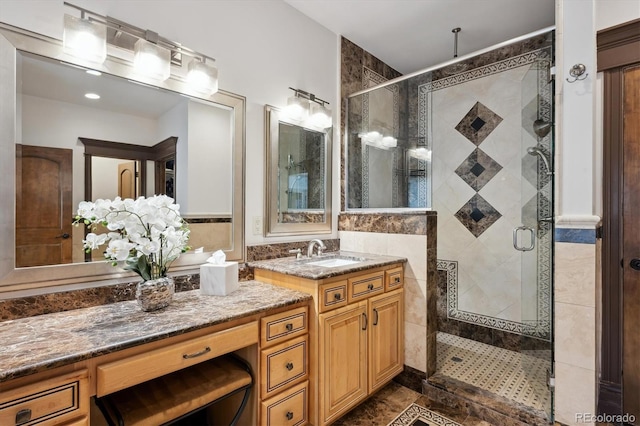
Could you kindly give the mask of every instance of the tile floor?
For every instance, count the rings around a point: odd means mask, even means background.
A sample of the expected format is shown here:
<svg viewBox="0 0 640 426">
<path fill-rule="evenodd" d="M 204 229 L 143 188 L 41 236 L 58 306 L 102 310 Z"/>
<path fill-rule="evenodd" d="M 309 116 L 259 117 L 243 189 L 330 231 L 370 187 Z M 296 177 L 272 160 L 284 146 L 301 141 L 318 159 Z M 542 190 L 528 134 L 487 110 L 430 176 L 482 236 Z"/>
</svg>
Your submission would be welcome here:
<svg viewBox="0 0 640 426">
<path fill-rule="evenodd" d="M 445 333 L 437 333 L 437 372 L 441 374 L 488 391 L 494 394 L 535 409 L 547 412 L 550 406 L 550 393 L 546 385 L 546 375 L 550 365 L 547 351 L 515 352 Z"/>
<path fill-rule="evenodd" d="M 458 423 L 464 426 L 496 426 L 469 415 L 458 410 L 452 409 L 445 405 L 431 401 L 423 395 L 394 382 L 391 382 L 367 400 L 335 422 L 333 426 L 385 426 L 392 421 L 409 406 L 413 403 L 417 404 Z"/>
</svg>

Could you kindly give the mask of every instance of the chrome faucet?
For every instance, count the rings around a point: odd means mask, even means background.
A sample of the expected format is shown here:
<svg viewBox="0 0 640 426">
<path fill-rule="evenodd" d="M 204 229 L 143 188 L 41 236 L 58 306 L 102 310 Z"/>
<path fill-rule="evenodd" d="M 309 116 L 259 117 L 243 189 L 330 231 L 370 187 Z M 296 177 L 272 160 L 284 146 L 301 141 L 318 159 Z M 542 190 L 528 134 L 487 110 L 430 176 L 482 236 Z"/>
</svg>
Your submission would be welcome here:
<svg viewBox="0 0 640 426">
<path fill-rule="evenodd" d="M 327 249 L 323 242 L 319 239 L 313 239 L 308 243 L 307 257 L 311 258 L 313 255 L 313 251 L 315 246 L 317 246 L 317 255 L 321 257 L 323 250 Z"/>
</svg>

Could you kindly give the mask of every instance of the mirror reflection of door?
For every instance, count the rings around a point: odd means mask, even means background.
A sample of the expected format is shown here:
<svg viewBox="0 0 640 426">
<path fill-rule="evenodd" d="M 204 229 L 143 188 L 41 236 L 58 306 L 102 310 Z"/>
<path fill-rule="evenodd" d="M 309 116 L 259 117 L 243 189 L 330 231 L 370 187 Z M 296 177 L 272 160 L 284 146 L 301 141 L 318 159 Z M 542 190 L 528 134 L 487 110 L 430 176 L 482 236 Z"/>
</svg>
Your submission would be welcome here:
<svg viewBox="0 0 640 426">
<path fill-rule="evenodd" d="M 72 259 L 72 190 L 72 149 L 48 148 L 16 144 L 16 267 L 23 267 L 70 263 Z"/>
<path fill-rule="evenodd" d="M 136 199 L 138 194 L 137 188 L 138 178 L 136 163 L 135 161 L 126 162 L 118 164 L 118 196 L 124 199 L 129 198 Z"/>
</svg>

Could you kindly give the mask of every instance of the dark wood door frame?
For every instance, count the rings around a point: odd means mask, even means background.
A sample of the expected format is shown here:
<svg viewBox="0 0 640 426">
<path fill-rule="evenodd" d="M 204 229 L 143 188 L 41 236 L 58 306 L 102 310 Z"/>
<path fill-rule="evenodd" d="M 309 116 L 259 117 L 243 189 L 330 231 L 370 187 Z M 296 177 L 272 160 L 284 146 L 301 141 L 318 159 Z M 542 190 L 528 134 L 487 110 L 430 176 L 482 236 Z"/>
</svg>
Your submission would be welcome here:
<svg viewBox="0 0 640 426">
<path fill-rule="evenodd" d="M 603 96 L 603 203 L 602 238 L 602 315 L 601 362 L 598 409 L 601 414 L 622 414 L 622 361 L 623 279 L 621 266 L 623 234 L 621 217 L 623 201 L 623 74 L 624 68 L 640 62 L 640 19 L 597 32 L 597 58 L 598 72 L 603 72 L 604 91 Z"/>
</svg>

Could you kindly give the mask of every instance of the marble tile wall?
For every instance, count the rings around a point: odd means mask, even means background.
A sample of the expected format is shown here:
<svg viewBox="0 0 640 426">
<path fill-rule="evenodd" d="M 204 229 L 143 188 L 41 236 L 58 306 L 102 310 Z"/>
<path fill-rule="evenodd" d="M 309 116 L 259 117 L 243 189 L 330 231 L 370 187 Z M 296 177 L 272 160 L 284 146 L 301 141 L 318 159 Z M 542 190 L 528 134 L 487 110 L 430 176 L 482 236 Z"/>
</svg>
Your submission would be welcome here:
<svg viewBox="0 0 640 426">
<path fill-rule="evenodd" d="M 435 372 L 437 319 L 436 310 L 436 297 L 437 217 L 435 212 L 423 212 L 415 214 L 351 213 L 341 213 L 339 219 L 340 249 L 406 257 L 404 294 L 405 306 L 405 364 L 408 368 L 405 372 L 403 380 L 416 382 L 416 374 L 422 378 L 427 377 Z"/>
<path fill-rule="evenodd" d="M 347 104 L 346 97 L 367 87 L 369 83 L 365 77 L 365 72 L 370 71 L 376 74 L 385 81 L 403 75 L 371 54 L 342 36 L 341 41 L 341 113 L 340 134 L 344 138 L 346 132 L 347 116 L 346 112 Z M 353 121 L 349 123 L 349 128 L 355 129 L 360 127 L 362 120 L 362 102 L 352 102 L 349 106 L 350 110 L 349 119 Z M 345 179 L 346 151 L 345 144 L 341 144 L 341 168 L 340 172 L 341 192 L 341 210 L 345 211 Z M 361 185 L 353 184 L 348 186 L 354 199 L 361 199 Z M 358 162 L 361 157 L 356 155 L 349 158 L 356 163 L 350 165 L 350 170 L 362 170 L 362 164 Z M 407 121 L 399 119 L 400 124 Z M 403 99 L 403 92 L 398 96 Z"/>
<path fill-rule="evenodd" d="M 565 232 L 576 235 L 573 242 L 559 242 L 555 244 L 555 363 L 556 388 L 555 407 L 556 420 L 567 425 L 577 425 L 576 413 L 595 413 L 597 380 L 596 309 L 596 244 L 583 242 L 585 233 L 574 230 Z M 595 231 L 590 229 L 592 236 L 587 240 L 595 242 Z"/>
</svg>

